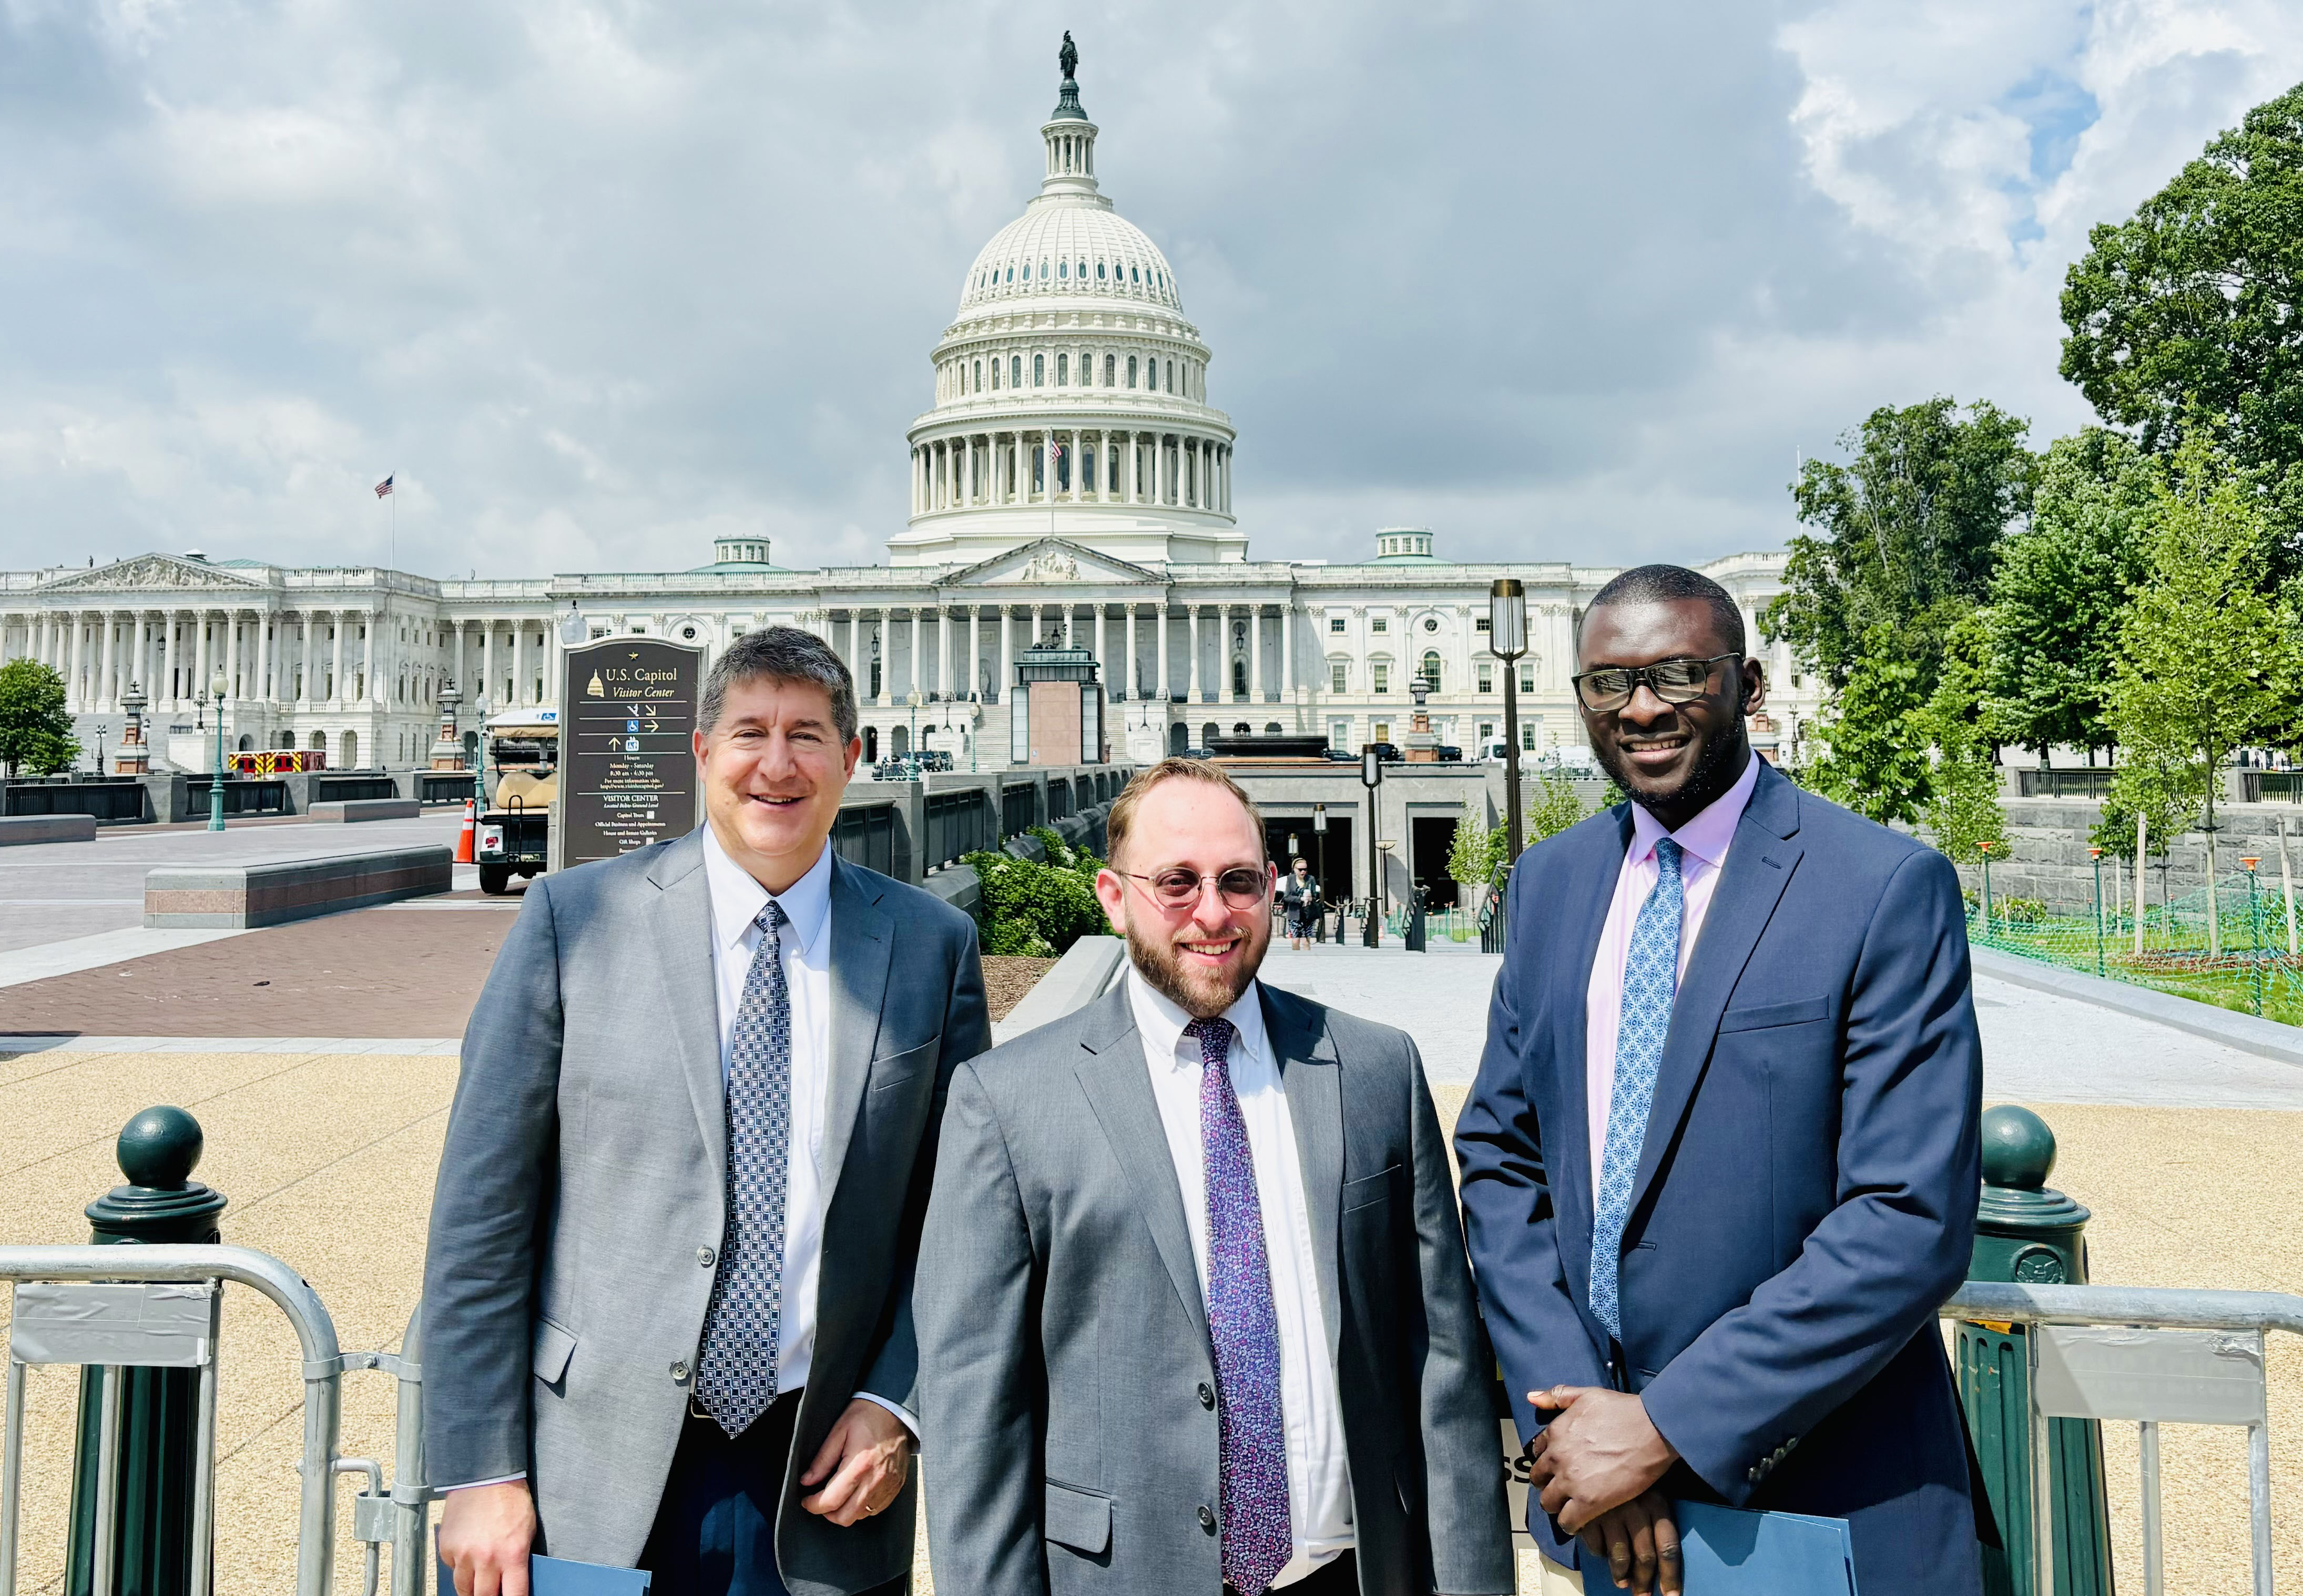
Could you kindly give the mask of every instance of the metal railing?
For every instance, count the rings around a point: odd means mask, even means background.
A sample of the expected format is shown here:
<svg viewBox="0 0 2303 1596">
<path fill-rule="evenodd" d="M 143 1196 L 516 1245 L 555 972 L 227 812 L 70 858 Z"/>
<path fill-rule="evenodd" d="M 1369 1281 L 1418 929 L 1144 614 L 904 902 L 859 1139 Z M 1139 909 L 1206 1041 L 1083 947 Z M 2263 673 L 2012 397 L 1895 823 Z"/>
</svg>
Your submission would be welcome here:
<svg viewBox="0 0 2303 1596">
<path fill-rule="evenodd" d="M 94 1508 L 93 1591 L 114 1588 L 114 1505 L 122 1471 L 118 1421 L 123 1369 L 189 1368 L 197 1371 L 196 1424 L 190 1544 L 191 1591 L 210 1589 L 214 1537 L 216 1361 L 222 1282 L 249 1286 L 280 1306 L 298 1335 L 302 1355 L 304 1440 L 299 1464 L 296 1591 L 299 1596 L 330 1596 L 333 1572 L 335 1475 L 361 1474 L 369 1487 L 354 1498 L 353 1531 L 367 1544 L 365 1592 L 378 1593 L 381 1545 L 392 1544 L 392 1596 L 423 1596 L 427 1583 L 428 1491 L 423 1479 L 418 1324 L 412 1317 L 400 1354 L 342 1351 L 325 1305 L 289 1264 L 253 1249 L 217 1245 L 0 1247 L 0 1280 L 13 1283 L 3 1432 L 0 1435 L 0 1596 L 14 1596 L 17 1582 L 27 1368 L 34 1364 L 80 1365 L 102 1370 Z M 379 1462 L 340 1455 L 342 1374 L 352 1369 L 379 1369 L 398 1378 L 395 1480 L 387 1495 Z M 155 1300 L 154 1286 L 196 1287 Z"/>
<path fill-rule="evenodd" d="M 2033 1591 L 2055 1591 L 2053 1471 L 2050 1465 L 2050 1418 L 2128 1421 L 2138 1424 L 2144 1573 L 2147 1596 L 2162 1596 L 2164 1579 L 2158 1426 L 2169 1423 L 2243 1426 L 2248 1432 L 2253 1592 L 2258 1596 L 2273 1592 L 2270 1471 L 2264 1335 L 2273 1329 L 2303 1336 L 2303 1297 L 2276 1293 L 1970 1282 L 1940 1308 L 1940 1316 L 1993 1325 L 2026 1325 L 2031 1459 L 2029 1515 L 2035 1562 Z"/>
<path fill-rule="evenodd" d="M 980 787 L 957 792 L 928 794 L 925 800 L 926 849 L 922 862 L 924 869 L 935 869 L 954 862 L 968 853 L 991 850 L 998 846 L 988 794 Z"/>
</svg>

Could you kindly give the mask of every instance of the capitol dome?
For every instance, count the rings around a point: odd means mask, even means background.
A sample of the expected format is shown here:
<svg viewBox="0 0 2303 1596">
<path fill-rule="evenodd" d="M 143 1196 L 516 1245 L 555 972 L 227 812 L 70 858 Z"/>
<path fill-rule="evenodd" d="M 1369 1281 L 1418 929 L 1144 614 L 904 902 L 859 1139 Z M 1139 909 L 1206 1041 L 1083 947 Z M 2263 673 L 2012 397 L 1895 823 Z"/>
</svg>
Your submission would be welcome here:
<svg viewBox="0 0 2303 1596">
<path fill-rule="evenodd" d="M 967 564 L 1052 534 L 1137 562 L 1244 560 L 1246 546 L 1230 511 L 1230 458 L 1236 434 L 1227 416 L 1207 403 L 1208 346 L 1185 315 L 1168 258 L 1143 231 L 1118 214 L 1096 177 L 1096 125 L 1086 118 L 1068 54 L 1058 105 L 1042 129 L 1047 163 L 1039 194 L 983 248 L 966 272 L 956 315 L 934 349 L 935 405 L 912 424 L 912 503 L 908 529 L 889 542 L 894 564 Z"/>
</svg>

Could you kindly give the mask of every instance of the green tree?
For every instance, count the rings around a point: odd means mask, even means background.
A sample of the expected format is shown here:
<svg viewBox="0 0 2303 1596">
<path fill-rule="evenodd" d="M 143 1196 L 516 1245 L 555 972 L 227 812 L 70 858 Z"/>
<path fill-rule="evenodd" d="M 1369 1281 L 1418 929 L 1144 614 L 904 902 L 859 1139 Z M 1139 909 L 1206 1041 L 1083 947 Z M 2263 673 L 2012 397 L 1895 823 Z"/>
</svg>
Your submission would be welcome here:
<svg viewBox="0 0 2303 1596">
<path fill-rule="evenodd" d="M 1919 666 L 1894 653 L 1887 626 L 1876 624 L 1865 639 L 1865 650 L 1816 732 L 1827 749 L 1804 769 L 1807 784 L 1824 796 L 1883 823 L 1917 821 L 1929 793 L 1928 732 L 1923 719 Z"/>
<path fill-rule="evenodd" d="M 1784 640 L 1835 689 L 1843 688 L 1867 655 L 1867 640 L 1882 626 L 1894 658 L 1917 668 L 1913 688 L 1921 698 L 1932 692 L 1944 637 L 1957 619 L 1987 598 L 2000 541 L 2009 525 L 2029 514 L 2036 462 L 2024 445 L 2029 423 L 1980 400 L 1961 409 L 1947 397 L 1904 407 L 1882 407 L 1840 441 L 1852 457 L 1848 464 L 1808 460 L 1793 489 L 1798 519 L 1814 531 L 1793 538 L 1783 593 L 1767 608 L 1761 628 L 1767 638 Z"/>
<path fill-rule="evenodd" d="M 1928 772 L 1923 819 L 1937 847 L 1955 862 L 1979 863 L 1987 846 L 2004 853 L 2008 841 L 1994 754 L 1998 736 L 1986 694 L 1995 623 L 1991 610 L 1977 610 L 1954 626 L 1947 638 L 1944 659 L 1936 690 L 1927 703 L 1906 718 L 1912 739 L 1935 745 L 1934 763 Z"/>
<path fill-rule="evenodd" d="M 2038 751 L 2043 765 L 2048 750 L 2056 744 L 2096 749 L 2113 741 L 2104 717 L 2130 591 L 2143 576 L 2156 470 L 2130 441 L 2107 429 L 2090 428 L 2052 444 L 2042 462 L 2029 525 L 2004 541 L 1991 590 L 1987 711 L 1999 739 Z"/>
<path fill-rule="evenodd" d="M 1502 848 L 1507 844 L 1508 832 L 1501 827 L 1489 828 L 1479 813 L 1466 813 L 1456 824 L 1449 852 L 1447 865 L 1450 879 L 1469 886 L 1489 881 Z"/>
<path fill-rule="evenodd" d="M 1530 797 L 1523 826 L 1527 842 L 1531 844 L 1554 836 L 1582 821 L 1590 812 L 1576 794 L 1573 779 L 1562 771 L 1553 770 L 1540 777 Z"/>
<path fill-rule="evenodd" d="M 982 892 L 978 918 L 982 951 L 988 954 L 1017 954 L 1044 957 L 1059 955 L 1082 936 L 1102 934 L 1108 927 L 1092 887 L 1094 863 L 1080 866 L 1093 857 L 1063 845 L 1059 838 L 1050 863 L 1019 859 L 1005 853 L 977 852 L 966 854 L 962 861 L 976 871 Z"/>
<path fill-rule="evenodd" d="M 68 770 L 82 751 L 66 709 L 65 684 L 62 676 L 48 665 L 21 658 L 0 666 L 0 764 L 12 777 L 23 769 L 38 776 Z"/>
<path fill-rule="evenodd" d="M 2214 418 L 2240 466 L 2282 475 L 2303 457 L 2303 86 L 2249 111 L 2238 130 L 2223 131 L 2126 222 L 2093 228 L 2088 253 L 2068 271 L 2062 299 L 2063 376 L 2077 384 L 2105 421 L 2135 430 L 2147 450 L 2171 453 L 2192 428 L 2184 413 L 2194 399 Z"/>
<path fill-rule="evenodd" d="M 2201 430 L 2193 430 L 2178 448 L 2170 478 L 2155 488 L 2147 570 L 2127 616 L 2110 699 L 2110 721 L 2122 746 L 2163 767 L 2188 768 L 2203 791 L 2207 849 L 2210 956 L 2220 955 L 2214 807 L 2216 782 L 2230 751 L 2281 721 L 2303 670 L 2295 635 L 2297 617 L 2288 604 L 2265 592 L 2264 572 L 2271 555 L 2271 534 L 2263 505 Z"/>
</svg>

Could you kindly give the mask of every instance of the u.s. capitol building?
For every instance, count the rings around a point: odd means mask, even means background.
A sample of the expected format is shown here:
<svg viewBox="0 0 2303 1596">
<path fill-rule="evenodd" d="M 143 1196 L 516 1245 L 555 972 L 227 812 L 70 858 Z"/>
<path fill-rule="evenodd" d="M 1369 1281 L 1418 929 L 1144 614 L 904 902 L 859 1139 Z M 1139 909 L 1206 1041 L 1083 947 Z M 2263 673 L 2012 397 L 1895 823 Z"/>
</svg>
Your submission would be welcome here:
<svg viewBox="0 0 2303 1596">
<path fill-rule="evenodd" d="M 1385 527 L 1336 560 L 1257 561 L 1233 509 L 1235 427 L 1211 399 L 1211 353 L 1158 245 L 1116 213 L 1097 180 L 1096 135 L 1069 76 L 1047 123 L 1042 189 L 967 266 L 957 314 L 933 350 L 933 404 L 910 424 L 910 506 L 884 566 L 790 569 L 774 563 L 765 539 L 721 539 L 712 563 L 681 572 L 575 573 L 513 580 L 445 580 L 369 567 L 294 567 L 197 554 L 149 553 L 101 566 L 0 573 L 0 658 L 37 657 L 62 671 L 88 747 L 137 684 L 148 699 L 156 762 L 206 768 L 194 723 L 205 683 L 224 675 L 227 738 L 240 749 L 320 749 L 335 767 L 422 763 L 441 724 L 437 694 L 451 682 L 495 716 L 553 702 L 561 630 L 572 610 L 588 635 L 646 634 L 715 649 L 745 631 L 785 623 L 821 634 L 852 665 L 863 700 L 866 758 L 906 752 L 911 739 L 987 763 L 1007 759 L 1006 698 L 1017 651 L 1056 635 L 1093 651 L 1109 692 L 1111 752 L 1140 760 L 1238 731 L 1321 733 L 1337 747 L 1406 739 L 1412 676 L 1425 678 L 1435 740 L 1471 750 L 1502 729 L 1502 665 L 1487 650 L 1488 591 L 1497 576 L 1519 577 L 1528 592 L 1530 653 L 1521 660 L 1523 745 L 1536 752 L 1582 743 L 1569 685 L 1573 616 L 1617 567 L 1565 562 L 1453 563 L 1430 529 Z M 1735 594 L 1749 624 L 1780 588 L 1782 554 L 1731 553 L 1701 567 Z M 1818 687 L 1776 651 L 1767 747 L 1813 712 Z"/>
</svg>

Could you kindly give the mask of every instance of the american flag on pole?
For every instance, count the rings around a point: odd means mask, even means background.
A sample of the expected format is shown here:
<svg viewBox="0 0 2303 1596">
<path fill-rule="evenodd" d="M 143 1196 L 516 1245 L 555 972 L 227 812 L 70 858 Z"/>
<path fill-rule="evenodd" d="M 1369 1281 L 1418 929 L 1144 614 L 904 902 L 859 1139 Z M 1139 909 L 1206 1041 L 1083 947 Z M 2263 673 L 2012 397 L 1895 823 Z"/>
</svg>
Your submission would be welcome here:
<svg viewBox="0 0 2303 1596">
<path fill-rule="evenodd" d="M 392 494 L 394 491 L 393 483 L 396 474 L 390 475 L 375 485 L 374 491 L 375 495 L 380 499 Z"/>
</svg>

